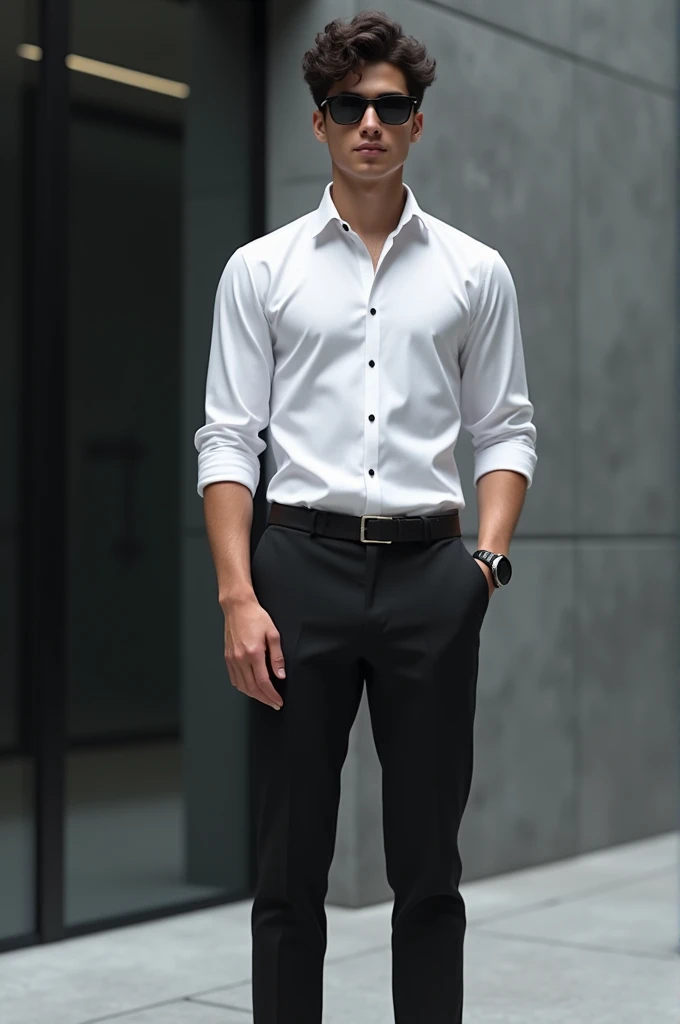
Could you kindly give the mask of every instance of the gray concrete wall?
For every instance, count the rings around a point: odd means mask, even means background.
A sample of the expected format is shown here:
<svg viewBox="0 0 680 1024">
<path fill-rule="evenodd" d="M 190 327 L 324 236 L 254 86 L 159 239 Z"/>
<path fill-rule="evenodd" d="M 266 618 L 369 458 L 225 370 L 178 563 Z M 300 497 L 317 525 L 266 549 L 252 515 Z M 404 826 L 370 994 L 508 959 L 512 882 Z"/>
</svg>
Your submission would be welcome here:
<svg viewBox="0 0 680 1024">
<path fill-rule="evenodd" d="M 383 0 L 379 6 L 425 43 L 438 60 L 438 79 L 424 98 L 424 141 L 410 155 L 404 175 L 425 208 L 500 250 L 512 270 L 518 290 L 530 392 L 536 411 L 539 463 L 510 552 L 516 574 L 509 590 L 494 596 L 483 627 L 476 727 L 475 777 L 460 836 L 465 880 L 549 861 L 675 828 L 678 802 L 677 577 L 678 525 L 674 278 L 676 201 L 674 175 L 676 76 L 675 0 Z M 331 174 L 328 154 L 311 133 L 312 101 L 301 74 L 300 58 L 327 21 L 368 7 L 357 0 L 271 0 L 268 143 L 269 230 L 316 206 Z M 344 773 L 338 838 L 328 901 L 355 906 L 390 897 L 384 873 L 378 765 L 364 703 L 354 729 Z M 457 449 L 467 504 L 463 517 L 466 544 L 476 547 L 477 511 L 469 437 L 462 435 Z"/>
</svg>

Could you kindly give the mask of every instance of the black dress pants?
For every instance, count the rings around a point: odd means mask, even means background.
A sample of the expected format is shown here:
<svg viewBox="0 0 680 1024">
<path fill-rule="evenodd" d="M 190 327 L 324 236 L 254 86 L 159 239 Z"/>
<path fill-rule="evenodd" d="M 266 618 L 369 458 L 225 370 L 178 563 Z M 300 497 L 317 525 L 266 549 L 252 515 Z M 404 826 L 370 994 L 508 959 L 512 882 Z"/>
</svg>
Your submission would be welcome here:
<svg viewBox="0 0 680 1024">
<path fill-rule="evenodd" d="M 255 593 L 280 632 L 286 679 L 277 679 L 268 661 L 270 678 L 285 702 L 279 711 L 253 699 L 253 764 L 257 821 L 256 848 L 258 876 L 252 909 L 252 987 L 254 1024 L 321 1024 L 327 927 L 324 905 L 335 844 L 342 768 L 365 681 L 374 739 L 382 771 L 382 808 L 387 877 L 394 894 L 391 929 L 393 1007 L 396 1024 L 461 1024 L 463 1001 L 463 944 L 466 925 L 465 906 L 458 888 L 462 871 L 457 835 L 471 785 L 480 629 L 490 600 L 486 576 L 458 536 L 426 542 L 363 543 L 328 537 L 270 522 L 254 551 L 251 568 Z"/>
</svg>

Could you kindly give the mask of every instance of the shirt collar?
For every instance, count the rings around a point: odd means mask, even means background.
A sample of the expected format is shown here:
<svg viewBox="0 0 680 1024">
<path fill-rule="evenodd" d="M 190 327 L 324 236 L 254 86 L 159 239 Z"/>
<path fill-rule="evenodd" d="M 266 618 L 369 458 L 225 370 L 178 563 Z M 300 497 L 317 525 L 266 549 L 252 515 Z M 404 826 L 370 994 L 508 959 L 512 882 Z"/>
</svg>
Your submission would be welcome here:
<svg viewBox="0 0 680 1024">
<path fill-rule="evenodd" d="M 340 225 L 344 223 L 337 210 L 330 194 L 332 182 L 329 182 L 325 187 L 319 206 L 314 212 L 312 233 L 312 237 L 316 237 L 331 221 L 336 221 Z M 428 227 L 423 212 L 420 207 L 411 188 L 404 182 L 404 187 L 406 191 L 406 199 L 400 220 L 397 226 L 395 233 L 399 232 L 405 224 L 415 218 L 426 231 Z"/>
</svg>

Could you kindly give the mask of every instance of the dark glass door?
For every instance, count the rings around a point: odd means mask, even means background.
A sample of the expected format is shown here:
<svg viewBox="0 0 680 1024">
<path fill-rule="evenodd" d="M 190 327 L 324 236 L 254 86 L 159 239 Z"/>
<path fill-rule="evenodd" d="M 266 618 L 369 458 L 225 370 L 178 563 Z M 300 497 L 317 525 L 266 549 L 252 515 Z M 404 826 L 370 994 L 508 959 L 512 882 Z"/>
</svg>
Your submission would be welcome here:
<svg viewBox="0 0 680 1024">
<path fill-rule="evenodd" d="M 220 654 L 220 627 L 195 482 L 195 455 L 186 456 L 200 418 L 214 291 L 220 271 L 235 246 L 264 230 L 252 213 L 265 176 L 248 141 L 256 126 L 252 97 L 265 90 L 261 53 L 250 59 L 255 15 L 262 18 L 263 3 L 237 0 L 228 6 L 199 0 L 6 0 L 0 6 L 0 217 L 3 260 L 0 276 L 0 697 L 0 950 L 248 896 L 251 876 L 247 720 L 246 703 L 236 704 Z M 202 207 L 205 175 L 218 183 L 217 218 Z M 192 69 L 202 78 L 189 111 Z M 243 103 L 226 105 L 243 85 Z M 232 74 L 226 89 L 218 74 Z"/>
</svg>

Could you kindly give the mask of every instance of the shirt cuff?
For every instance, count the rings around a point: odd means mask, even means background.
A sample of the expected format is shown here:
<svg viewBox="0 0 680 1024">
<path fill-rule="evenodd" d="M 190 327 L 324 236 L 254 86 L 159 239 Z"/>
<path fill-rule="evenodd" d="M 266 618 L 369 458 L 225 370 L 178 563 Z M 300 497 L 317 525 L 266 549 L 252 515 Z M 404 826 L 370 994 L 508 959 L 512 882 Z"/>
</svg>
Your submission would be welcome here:
<svg viewBox="0 0 680 1024">
<path fill-rule="evenodd" d="M 537 454 L 534 448 L 517 441 L 502 441 L 489 446 L 474 454 L 474 487 L 479 479 L 485 473 L 496 470 L 511 470 L 521 473 L 527 478 L 528 484 L 527 489 L 531 487 L 534 472 L 537 461 Z"/>
<path fill-rule="evenodd" d="M 257 488 L 260 472 L 259 460 L 255 460 L 255 465 L 242 453 L 225 447 L 206 450 L 198 454 L 198 471 L 197 492 L 202 499 L 204 489 L 207 484 L 217 482 L 236 482 L 246 485 L 250 490 L 253 497 Z"/>
</svg>

